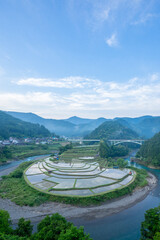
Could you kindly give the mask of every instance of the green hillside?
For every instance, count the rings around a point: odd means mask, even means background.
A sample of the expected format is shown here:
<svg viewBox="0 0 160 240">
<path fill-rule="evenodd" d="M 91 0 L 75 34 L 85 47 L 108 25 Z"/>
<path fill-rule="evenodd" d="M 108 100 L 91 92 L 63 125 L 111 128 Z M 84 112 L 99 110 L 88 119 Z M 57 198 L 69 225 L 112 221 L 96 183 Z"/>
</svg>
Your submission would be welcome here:
<svg viewBox="0 0 160 240">
<path fill-rule="evenodd" d="M 13 117 L 10 115 L 2 111 L 0 111 L 0 139 L 7 139 L 10 137 L 15 137 L 19 138 L 24 137 L 46 137 L 50 136 L 50 132 L 43 126 L 41 126 L 38 124 L 34 124 L 26 122 L 23 121 Z"/>
<path fill-rule="evenodd" d="M 117 121 L 106 121 L 84 138 L 95 139 L 133 139 L 138 138 L 138 134 L 134 131 L 130 129 L 129 128 L 124 126 Z"/>
<path fill-rule="evenodd" d="M 142 145 L 137 154 L 137 157 L 140 157 L 142 162 L 143 162 L 147 165 L 152 165 L 156 167 L 160 167 L 160 132 L 156 134 L 152 138 L 148 140 Z"/>
</svg>

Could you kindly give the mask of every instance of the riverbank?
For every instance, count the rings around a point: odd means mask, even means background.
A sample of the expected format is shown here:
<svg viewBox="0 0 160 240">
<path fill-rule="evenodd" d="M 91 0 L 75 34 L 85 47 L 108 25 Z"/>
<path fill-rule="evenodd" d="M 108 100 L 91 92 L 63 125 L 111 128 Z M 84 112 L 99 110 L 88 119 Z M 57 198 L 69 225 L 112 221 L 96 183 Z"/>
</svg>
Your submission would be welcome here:
<svg viewBox="0 0 160 240">
<path fill-rule="evenodd" d="M 98 206 L 82 207 L 59 203 L 51 202 L 43 204 L 37 207 L 19 206 L 12 202 L 8 199 L 4 199 L 0 198 L 0 209 L 3 209 L 9 212 L 11 219 L 12 223 L 17 223 L 18 219 L 22 217 L 26 219 L 31 219 L 32 222 L 37 222 L 41 220 L 44 216 L 52 214 L 57 212 L 59 213 L 68 219 L 75 218 L 81 218 L 81 217 L 89 219 L 98 218 L 102 218 L 106 216 L 114 214 L 119 212 L 130 207 L 143 200 L 156 185 L 157 181 L 156 177 L 149 173 L 149 177 L 147 179 L 148 185 L 143 188 L 139 188 L 134 190 L 132 194 L 116 199 L 108 201 Z M 8 174 L 13 171 L 13 167 L 0 172 L 0 176 Z"/>
<path fill-rule="evenodd" d="M 146 162 L 141 160 L 137 158 L 133 161 L 131 161 L 137 163 L 141 165 L 142 165 L 151 169 L 155 169 L 160 170 L 160 167 L 157 167 L 153 165 L 147 164 L 146 163 Z"/>
<path fill-rule="evenodd" d="M 12 162 L 19 161 L 19 159 L 22 159 L 35 156 L 38 155 L 46 155 L 56 153 L 58 152 L 60 146 L 61 146 L 60 144 L 55 142 L 56 143 L 48 144 L 33 144 L 17 145 L 13 145 L 7 146 L 7 151 L 8 155 L 2 154 L 5 156 L 1 156 L 0 162 L 0 166 L 2 166 L 6 164 L 8 164 Z"/>
</svg>

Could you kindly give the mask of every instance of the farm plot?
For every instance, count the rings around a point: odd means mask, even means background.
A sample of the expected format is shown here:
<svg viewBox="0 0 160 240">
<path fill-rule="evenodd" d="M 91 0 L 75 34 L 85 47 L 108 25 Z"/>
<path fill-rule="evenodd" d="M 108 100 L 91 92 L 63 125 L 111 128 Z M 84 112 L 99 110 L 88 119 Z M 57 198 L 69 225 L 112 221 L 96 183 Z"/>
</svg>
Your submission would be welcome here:
<svg viewBox="0 0 160 240">
<path fill-rule="evenodd" d="M 92 196 L 108 192 L 113 191 L 119 188 L 122 188 L 133 182 L 136 174 L 135 172 L 128 169 L 121 169 L 101 168 L 93 155 L 93 150 L 91 158 L 89 156 L 84 156 L 84 152 L 79 151 L 79 155 L 74 152 L 74 158 L 72 158 L 68 161 L 64 161 L 62 157 L 59 161 L 55 161 L 51 158 L 47 158 L 42 161 L 33 164 L 24 171 L 24 177 L 27 183 L 32 187 L 40 191 L 44 192 L 48 194 L 64 196 L 70 196 L 75 197 L 79 196 L 81 197 Z M 89 149 L 90 153 L 92 151 Z M 69 159 L 69 156 L 66 157 Z M 76 154 L 76 160 L 75 158 Z"/>
</svg>

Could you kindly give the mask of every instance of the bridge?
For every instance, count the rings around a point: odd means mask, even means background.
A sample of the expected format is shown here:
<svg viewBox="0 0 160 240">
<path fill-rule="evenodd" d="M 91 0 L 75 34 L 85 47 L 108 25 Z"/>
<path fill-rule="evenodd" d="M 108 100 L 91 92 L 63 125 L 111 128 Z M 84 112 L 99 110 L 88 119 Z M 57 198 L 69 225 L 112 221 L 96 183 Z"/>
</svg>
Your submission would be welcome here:
<svg viewBox="0 0 160 240">
<path fill-rule="evenodd" d="M 117 145 L 123 143 L 133 143 L 141 145 L 143 144 L 145 140 L 141 139 L 114 139 L 110 140 L 106 140 L 112 145 Z M 81 139 L 68 139 L 69 142 L 79 142 L 81 144 L 84 142 L 99 142 L 102 140 L 98 139 L 85 139 L 79 138 Z"/>
<path fill-rule="evenodd" d="M 98 139 L 68 139 L 69 142 L 81 142 L 79 143 L 86 142 L 100 142 L 100 140 Z"/>
<path fill-rule="evenodd" d="M 108 143 L 109 141 L 111 145 L 117 145 L 123 143 L 133 143 L 141 145 L 146 141 L 142 139 L 129 139 L 131 140 L 123 139 L 114 139 L 112 140 L 108 140 Z"/>
</svg>

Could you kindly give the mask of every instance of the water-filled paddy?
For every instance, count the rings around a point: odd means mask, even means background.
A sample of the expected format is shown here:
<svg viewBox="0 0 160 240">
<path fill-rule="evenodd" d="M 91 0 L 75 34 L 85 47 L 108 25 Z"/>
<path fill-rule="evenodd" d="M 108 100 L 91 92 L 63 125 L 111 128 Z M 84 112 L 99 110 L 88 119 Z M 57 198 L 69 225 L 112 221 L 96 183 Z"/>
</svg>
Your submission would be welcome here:
<svg viewBox="0 0 160 240">
<path fill-rule="evenodd" d="M 36 174 L 38 175 L 34 175 L 26 176 L 28 181 L 32 184 L 40 183 L 42 181 L 48 177 L 46 174 Z"/>
<path fill-rule="evenodd" d="M 55 194 L 66 195 L 81 196 L 88 196 L 92 195 L 93 197 L 94 193 L 90 190 L 88 189 L 85 189 L 81 190 L 72 190 L 58 191 L 51 191 L 51 193 Z"/>
<path fill-rule="evenodd" d="M 134 178 L 135 172 L 132 172 L 132 175 L 129 175 L 130 169 L 117 169 L 105 168 L 101 169 L 98 163 L 92 158 L 85 159 L 85 160 L 81 157 L 78 159 L 65 162 L 64 160 L 54 161 L 55 159 L 47 158 L 39 162 L 32 165 L 26 170 L 24 174 L 26 180 L 29 185 L 41 191 L 44 191 L 49 194 L 56 194 L 68 196 L 89 196 L 105 192 L 112 191 L 115 189 L 123 187 L 131 182 Z"/>
<path fill-rule="evenodd" d="M 79 188 L 84 188 L 85 186 L 85 188 L 89 187 L 87 188 L 97 187 L 97 186 L 110 184 L 116 181 L 113 180 L 100 177 L 96 177 L 94 178 L 88 179 L 88 181 L 85 179 L 78 179 L 76 183 L 76 187 Z"/>
<path fill-rule="evenodd" d="M 35 187 L 40 188 L 44 190 L 46 190 L 50 188 L 55 186 L 56 184 L 52 182 L 45 181 L 41 181 L 43 182 L 40 182 L 34 185 Z"/>
</svg>

